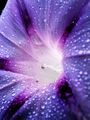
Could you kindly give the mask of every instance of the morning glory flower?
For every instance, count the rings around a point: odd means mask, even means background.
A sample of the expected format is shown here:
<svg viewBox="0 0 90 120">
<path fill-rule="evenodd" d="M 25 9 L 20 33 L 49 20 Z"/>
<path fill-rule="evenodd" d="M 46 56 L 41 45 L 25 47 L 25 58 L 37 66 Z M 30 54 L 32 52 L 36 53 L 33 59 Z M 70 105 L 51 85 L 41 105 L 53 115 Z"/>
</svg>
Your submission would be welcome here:
<svg viewBox="0 0 90 120">
<path fill-rule="evenodd" d="M 90 50 L 90 20 L 89 22 L 90 14 L 90 1 L 88 0 L 41 0 L 8 0 L 4 9 L 0 17 L 0 120 L 90 120 L 90 81 L 90 56 L 89 58 Z"/>
</svg>

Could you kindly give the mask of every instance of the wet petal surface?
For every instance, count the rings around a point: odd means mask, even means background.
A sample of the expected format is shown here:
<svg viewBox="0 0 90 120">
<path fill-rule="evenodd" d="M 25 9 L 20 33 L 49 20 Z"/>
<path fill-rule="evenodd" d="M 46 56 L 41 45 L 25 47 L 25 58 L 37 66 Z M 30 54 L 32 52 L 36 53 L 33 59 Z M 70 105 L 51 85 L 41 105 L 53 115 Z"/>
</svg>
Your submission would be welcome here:
<svg viewBox="0 0 90 120">
<path fill-rule="evenodd" d="M 0 120 L 62 120 L 78 120 L 82 119 L 89 120 L 90 116 L 89 112 L 90 110 L 90 104 L 89 84 L 90 75 L 89 77 L 90 69 L 90 60 L 89 56 L 90 52 L 90 34 L 89 29 L 90 25 L 89 23 L 90 9 L 90 4 L 89 0 L 67 0 L 44 0 L 30 0 L 32 1 L 24 0 L 8 0 L 5 8 L 0 18 Z M 64 84 L 62 76 L 66 76 L 66 81 Z M 62 67 L 64 62 L 64 68 Z M 61 83 L 58 83 L 60 79 Z"/>
</svg>

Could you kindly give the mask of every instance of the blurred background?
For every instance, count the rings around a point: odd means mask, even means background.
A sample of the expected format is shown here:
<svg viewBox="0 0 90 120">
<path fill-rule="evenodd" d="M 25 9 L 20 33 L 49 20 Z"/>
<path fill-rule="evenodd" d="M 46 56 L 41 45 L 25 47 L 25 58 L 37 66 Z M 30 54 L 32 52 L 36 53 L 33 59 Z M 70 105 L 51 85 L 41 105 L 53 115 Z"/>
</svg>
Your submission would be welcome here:
<svg viewBox="0 0 90 120">
<path fill-rule="evenodd" d="M 0 0 L 0 16 L 7 2 L 7 0 Z"/>
</svg>

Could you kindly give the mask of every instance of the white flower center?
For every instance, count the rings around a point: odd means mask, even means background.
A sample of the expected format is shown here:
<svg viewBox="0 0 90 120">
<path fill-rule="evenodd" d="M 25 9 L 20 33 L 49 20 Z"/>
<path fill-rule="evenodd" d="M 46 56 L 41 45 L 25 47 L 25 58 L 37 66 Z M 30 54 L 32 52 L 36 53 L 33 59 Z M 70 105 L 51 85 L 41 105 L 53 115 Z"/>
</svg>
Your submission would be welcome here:
<svg viewBox="0 0 90 120">
<path fill-rule="evenodd" d="M 48 50 L 48 52 L 44 54 L 40 57 L 40 67 L 41 65 L 40 69 L 37 70 L 38 74 L 37 72 L 37 77 L 39 80 L 41 84 L 47 85 L 54 82 L 59 79 L 60 75 L 64 74 L 63 73 L 63 66 L 62 62 L 63 56 L 61 51 L 56 49 L 57 48 L 50 48 L 52 49 Z"/>
</svg>

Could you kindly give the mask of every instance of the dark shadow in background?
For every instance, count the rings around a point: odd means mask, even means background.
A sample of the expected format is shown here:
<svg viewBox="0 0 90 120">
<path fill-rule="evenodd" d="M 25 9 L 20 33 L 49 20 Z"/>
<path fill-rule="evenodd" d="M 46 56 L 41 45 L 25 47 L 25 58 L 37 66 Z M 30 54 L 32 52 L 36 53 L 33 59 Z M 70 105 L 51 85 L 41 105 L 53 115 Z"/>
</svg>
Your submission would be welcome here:
<svg viewBox="0 0 90 120">
<path fill-rule="evenodd" d="M 0 0 L 0 16 L 7 2 L 7 0 Z"/>
</svg>

